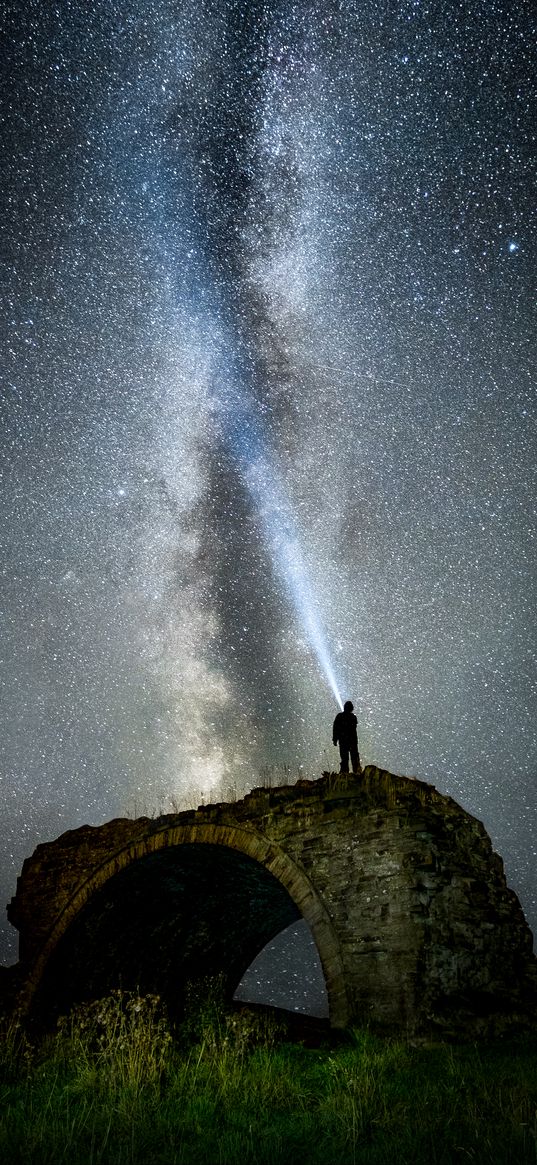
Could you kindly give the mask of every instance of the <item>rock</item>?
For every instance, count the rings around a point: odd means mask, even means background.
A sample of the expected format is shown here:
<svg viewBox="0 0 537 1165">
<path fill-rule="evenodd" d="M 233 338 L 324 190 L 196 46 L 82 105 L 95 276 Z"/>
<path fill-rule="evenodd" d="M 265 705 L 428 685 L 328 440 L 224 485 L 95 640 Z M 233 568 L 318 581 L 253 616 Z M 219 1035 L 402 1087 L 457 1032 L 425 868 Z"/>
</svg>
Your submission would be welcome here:
<svg viewBox="0 0 537 1165">
<path fill-rule="evenodd" d="M 77 1000 L 104 994 L 119 984 L 161 994 L 180 1012 L 186 983 L 222 974 L 230 998 L 245 970 L 266 941 L 302 915 L 311 926 L 323 967 L 333 1028 L 355 1022 L 394 1032 L 458 1035 L 501 1034 L 535 1022 L 537 992 L 537 961 L 532 951 L 532 935 L 483 825 L 430 785 L 369 766 L 361 775 L 331 774 L 293 786 L 254 790 L 240 801 L 152 819 L 116 820 L 99 827 L 84 826 L 38 848 L 25 863 L 7 914 L 20 933 L 20 962 L 12 975 L 18 1007 L 31 1013 L 55 1014 Z"/>
</svg>

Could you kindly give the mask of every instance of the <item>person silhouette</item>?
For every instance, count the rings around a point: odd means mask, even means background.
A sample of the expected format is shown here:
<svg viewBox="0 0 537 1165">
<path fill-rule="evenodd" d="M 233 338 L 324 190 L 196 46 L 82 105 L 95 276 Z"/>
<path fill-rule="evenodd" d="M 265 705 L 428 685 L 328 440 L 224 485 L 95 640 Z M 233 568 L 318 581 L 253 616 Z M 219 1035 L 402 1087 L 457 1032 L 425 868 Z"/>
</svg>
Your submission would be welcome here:
<svg viewBox="0 0 537 1165">
<path fill-rule="evenodd" d="M 339 743 L 340 756 L 341 760 L 340 772 L 349 773 L 349 753 L 355 775 L 361 772 L 361 764 L 358 750 L 357 729 L 357 719 L 353 712 L 353 704 L 350 700 L 345 702 L 343 710 L 336 715 L 333 726 L 333 742 L 335 746 Z"/>
</svg>

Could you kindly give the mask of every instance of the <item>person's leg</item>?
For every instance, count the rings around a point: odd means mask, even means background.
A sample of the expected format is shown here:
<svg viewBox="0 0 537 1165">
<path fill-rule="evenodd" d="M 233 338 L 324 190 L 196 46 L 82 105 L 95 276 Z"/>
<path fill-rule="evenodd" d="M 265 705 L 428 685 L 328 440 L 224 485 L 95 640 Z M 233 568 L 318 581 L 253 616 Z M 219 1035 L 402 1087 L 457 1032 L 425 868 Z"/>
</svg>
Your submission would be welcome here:
<svg viewBox="0 0 537 1165">
<path fill-rule="evenodd" d="M 340 741 L 340 755 L 341 759 L 340 772 L 348 773 L 349 769 L 349 745 Z"/>
<path fill-rule="evenodd" d="M 361 766 L 359 754 L 357 746 L 352 745 L 350 751 L 351 758 L 353 770 L 354 774 L 361 772 Z"/>
</svg>

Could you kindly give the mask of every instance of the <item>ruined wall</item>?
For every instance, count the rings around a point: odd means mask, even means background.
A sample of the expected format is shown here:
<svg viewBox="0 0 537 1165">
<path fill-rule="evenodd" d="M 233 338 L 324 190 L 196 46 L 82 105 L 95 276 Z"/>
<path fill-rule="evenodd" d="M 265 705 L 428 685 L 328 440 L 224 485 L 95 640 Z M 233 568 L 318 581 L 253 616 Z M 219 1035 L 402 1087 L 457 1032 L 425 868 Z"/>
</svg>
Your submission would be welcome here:
<svg viewBox="0 0 537 1165">
<path fill-rule="evenodd" d="M 28 1008 L 55 949 L 93 895 L 119 872 L 150 854 L 187 844 L 227 846 L 260 864 L 280 883 L 312 928 L 325 974 L 332 1023 L 338 1027 L 355 1019 L 393 1030 L 486 1031 L 526 1019 L 536 1005 L 536 961 L 532 953 L 532 937 L 515 894 L 507 888 L 501 859 L 495 855 L 483 825 L 431 786 L 369 767 L 360 777 L 325 775 L 321 780 L 273 789 L 257 789 L 236 804 L 209 805 L 191 812 L 156 819 L 120 820 L 67 833 L 51 844 L 40 846 L 25 863 L 8 915 L 20 932 L 19 997 Z M 230 902 L 219 916 L 223 927 Z"/>
</svg>

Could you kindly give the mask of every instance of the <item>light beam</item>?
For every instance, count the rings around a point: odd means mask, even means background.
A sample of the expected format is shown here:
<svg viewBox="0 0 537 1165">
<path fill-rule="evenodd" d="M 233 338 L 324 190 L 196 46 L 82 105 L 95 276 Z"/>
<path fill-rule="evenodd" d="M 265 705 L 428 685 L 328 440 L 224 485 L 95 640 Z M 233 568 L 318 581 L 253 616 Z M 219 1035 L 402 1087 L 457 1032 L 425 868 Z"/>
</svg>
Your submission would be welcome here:
<svg viewBox="0 0 537 1165">
<path fill-rule="evenodd" d="M 296 613 L 304 629 L 307 639 L 317 658 L 321 670 L 340 708 L 344 707 L 331 660 L 320 615 L 318 610 L 287 494 L 267 446 L 261 420 L 255 410 L 255 404 L 249 391 L 241 385 L 242 378 L 233 368 L 226 368 L 226 390 L 220 412 L 224 435 L 259 518 L 265 541 L 275 568 L 284 584 Z"/>
</svg>

